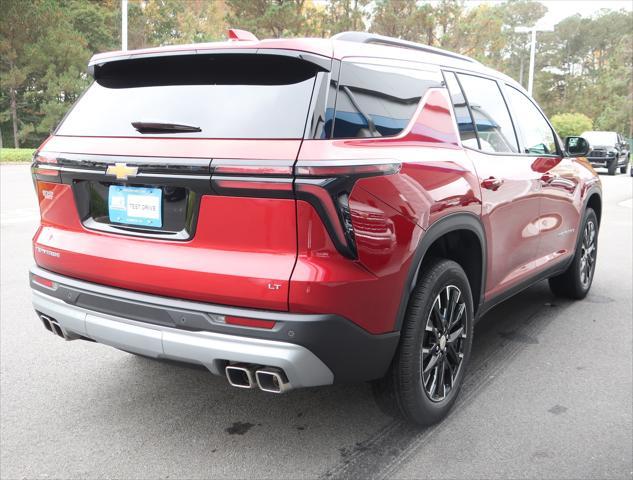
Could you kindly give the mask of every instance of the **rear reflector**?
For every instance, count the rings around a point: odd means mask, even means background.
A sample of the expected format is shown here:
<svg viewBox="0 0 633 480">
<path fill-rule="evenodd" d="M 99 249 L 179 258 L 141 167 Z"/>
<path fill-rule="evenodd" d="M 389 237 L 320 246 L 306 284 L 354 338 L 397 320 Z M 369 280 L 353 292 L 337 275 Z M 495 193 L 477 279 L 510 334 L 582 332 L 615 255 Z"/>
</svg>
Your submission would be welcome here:
<svg viewBox="0 0 633 480">
<path fill-rule="evenodd" d="M 275 326 L 276 322 L 275 321 L 255 319 L 246 318 L 229 316 L 225 316 L 225 323 L 227 324 L 241 326 L 266 329 L 271 329 Z"/>
<path fill-rule="evenodd" d="M 48 288 L 55 289 L 56 287 L 56 283 L 51 280 L 41 277 L 37 275 L 32 275 L 32 281 L 38 284 Z"/>
</svg>

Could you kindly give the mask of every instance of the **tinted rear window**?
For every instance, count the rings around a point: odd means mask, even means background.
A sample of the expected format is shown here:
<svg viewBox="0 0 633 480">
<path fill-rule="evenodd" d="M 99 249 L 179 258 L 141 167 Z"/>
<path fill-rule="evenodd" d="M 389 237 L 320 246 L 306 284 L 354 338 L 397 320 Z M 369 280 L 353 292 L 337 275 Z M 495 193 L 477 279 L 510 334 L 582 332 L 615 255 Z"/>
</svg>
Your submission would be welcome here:
<svg viewBox="0 0 633 480">
<path fill-rule="evenodd" d="M 338 87 L 334 120 L 333 138 L 376 137 L 397 135 L 406 127 L 414 114 L 421 99 L 429 88 L 442 86 L 440 73 L 420 69 L 395 67 L 372 64 L 350 63 L 343 62 Z M 326 112 L 326 118 L 331 118 L 332 114 Z"/>
<path fill-rule="evenodd" d="M 280 55 L 222 54 L 163 57 L 112 62 L 96 69 L 95 80 L 58 129 L 57 135 L 138 137 L 143 136 L 214 138 L 302 138 L 318 66 L 305 61 Z M 159 133 L 141 134 L 132 126 L 132 122 L 148 122 L 185 125 L 199 127 L 200 132 Z"/>
</svg>

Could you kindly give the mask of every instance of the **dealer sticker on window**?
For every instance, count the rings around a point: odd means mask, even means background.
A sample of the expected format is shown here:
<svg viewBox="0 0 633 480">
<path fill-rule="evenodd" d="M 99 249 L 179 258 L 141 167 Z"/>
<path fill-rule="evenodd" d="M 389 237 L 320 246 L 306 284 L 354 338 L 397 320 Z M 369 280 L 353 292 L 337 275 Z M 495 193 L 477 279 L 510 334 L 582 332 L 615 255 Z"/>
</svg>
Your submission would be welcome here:
<svg viewBox="0 0 633 480">
<path fill-rule="evenodd" d="M 162 227 L 162 190 L 157 188 L 133 187 L 111 185 L 109 189 L 108 204 L 109 218 L 111 222 L 142 226 L 157 227 Z"/>
</svg>

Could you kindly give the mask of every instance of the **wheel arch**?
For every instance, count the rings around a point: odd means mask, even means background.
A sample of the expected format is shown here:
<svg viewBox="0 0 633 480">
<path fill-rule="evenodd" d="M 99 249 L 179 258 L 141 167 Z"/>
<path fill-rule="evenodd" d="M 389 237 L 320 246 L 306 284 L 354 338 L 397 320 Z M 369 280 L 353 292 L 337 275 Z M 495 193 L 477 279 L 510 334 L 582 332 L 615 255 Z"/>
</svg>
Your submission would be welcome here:
<svg viewBox="0 0 633 480">
<path fill-rule="evenodd" d="M 443 257 L 454 260 L 464 268 L 472 290 L 475 313 L 483 303 L 486 278 L 487 250 L 485 231 L 480 219 L 475 214 L 463 213 L 455 213 L 439 219 L 428 228 L 417 246 L 402 293 L 395 329 L 399 331 L 402 327 L 410 296 L 417 283 L 420 272 L 426 260 L 435 256 L 439 253 L 443 253 Z M 454 248 L 456 240 L 464 240 L 468 241 L 468 248 L 459 251 Z M 466 255 L 473 252 L 474 256 Z"/>
<path fill-rule="evenodd" d="M 587 192 L 586 197 L 585 204 L 583 210 L 583 216 L 587 208 L 592 208 L 596 214 L 598 221 L 598 225 L 602 224 L 601 223 L 602 209 L 602 203 L 601 192 L 597 187 L 593 187 Z"/>
</svg>

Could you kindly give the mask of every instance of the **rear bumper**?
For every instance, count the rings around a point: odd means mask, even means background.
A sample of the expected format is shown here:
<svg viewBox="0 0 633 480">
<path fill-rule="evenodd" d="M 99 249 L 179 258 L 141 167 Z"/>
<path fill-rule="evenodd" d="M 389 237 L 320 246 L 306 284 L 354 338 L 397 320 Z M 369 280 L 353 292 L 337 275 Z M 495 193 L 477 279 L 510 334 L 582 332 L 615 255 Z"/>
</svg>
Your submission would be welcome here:
<svg viewBox="0 0 633 480">
<path fill-rule="evenodd" d="M 295 388 L 330 384 L 336 381 L 363 381 L 381 377 L 386 372 L 398 344 L 399 334 L 395 332 L 381 335 L 372 335 L 351 322 L 336 315 L 316 314 L 310 315 L 236 308 L 162 297 L 109 287 L 65 277 L 37 267 L 32 267 L 30 284 L 33 291 L 33 304 L 36 311 L 54 319 L 67 338 L 85 338 L 123 350 L 152 357 L 171 359 L 203 365 L 215 374 L 222 374 L 227 362 L 251 363 L 282 368 Z M 223 324 L 214 320 L 214 315 L 227 315 L 276 321 L 275 327 L 269 330 Z M 55 282 L 50 289 L 33 280 L 33 275 Z"/>
</svg>

